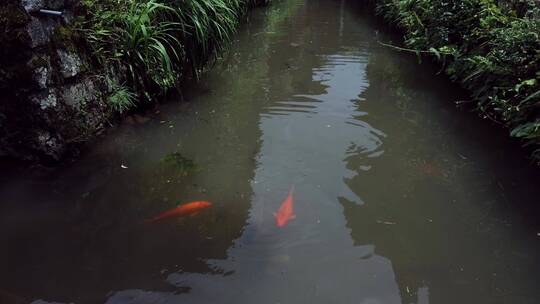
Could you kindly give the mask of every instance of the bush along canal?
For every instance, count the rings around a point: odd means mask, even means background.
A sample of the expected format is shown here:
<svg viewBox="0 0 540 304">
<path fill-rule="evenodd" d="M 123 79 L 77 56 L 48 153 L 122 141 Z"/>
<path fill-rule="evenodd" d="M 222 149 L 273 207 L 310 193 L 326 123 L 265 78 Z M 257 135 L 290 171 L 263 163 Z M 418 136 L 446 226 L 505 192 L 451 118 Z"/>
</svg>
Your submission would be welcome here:
<svg viewBox="0 0 540 304">
<path fill-rule="evenodd" d="M 510 135 L 521 139 L 531 153 L 534 160 L 540 164 L 540 2 L 532 0 L 473 0 L 455 1 L 433 0 L 367 0 L 385 20 L 405 34 L 405 44 L 407 48 L 396 48 L 402 51 L 415 53 L 419 57 L 431 57 L 440 62 L 448 75 L 472 93 L 466 102 L 472 102 L 484 117 L 509 128 Z"/>
<path fill-rule="evenodd" d="M 240 27 L 229 49 L 197 83 L 144 115 L 135 115 L 84 150 L 79 161 L 50 168 L 9 168 L 1 163 L 0 189 L 0 303 L 65 304 L 289 303 L 438 304 L 473 303 L 483 304 L 540 303 L 540 243 L 538 171 L 504 132 L 472 114 L 458 110 L 451 101 L 462 100 L 468 95 L 430 64 L 418 65 L 415 57 L 385 46 L 394 38 L 385 33 L 361 2 L 346 0 L 284 0 L 250 11 L 246 24 Z M 147 78 L 138 78 L 139 68 L 130 69 L 113 50 L 120 34 L 104 32 L 92 43 L 93 52 L 114 55 L 104 67 L 125 70 L 125 94 L 158 94 L 157 83 L 172 81 L 165 70 L 157 70 Z M 99 19 L 93 19 L 93 26 L 107 28 Z M 179 26 L 168 19 L 164 29 Z"/>
</svg>

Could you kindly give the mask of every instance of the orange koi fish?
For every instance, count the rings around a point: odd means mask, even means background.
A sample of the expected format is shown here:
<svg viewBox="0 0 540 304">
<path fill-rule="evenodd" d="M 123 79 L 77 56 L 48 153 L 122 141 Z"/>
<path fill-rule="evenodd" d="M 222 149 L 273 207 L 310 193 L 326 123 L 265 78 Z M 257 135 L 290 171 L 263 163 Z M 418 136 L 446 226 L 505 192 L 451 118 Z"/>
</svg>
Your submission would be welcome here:
<svg viewBox="0 0 540 304">
<path fill-rule="evenodd" d="M 288 222 L 297 217 L 294 213 L 293 206 L 293 195 L 294 185 L 290 190 L 286 198 L 282 203 L 280 207 L 277 212 L 278 213 L 274 213 L 274 216 L 276 220 L 276 225 L 279 227 L 284 227 Z"/>
<path fill-rule="evenodd" d="M 194 201 L 196 202 L 185 203 L 187 204 L 180 205 L 172 209 L 166 211 L 152 218 L 144 220 L 144 223 L 148 224 L 163 220 L 168 218 L 185 216 L 187 215 L 191 215 L 195 214 L 204 209 L 211 207 L 211 203 L 207 201 Z"/>
</svg>

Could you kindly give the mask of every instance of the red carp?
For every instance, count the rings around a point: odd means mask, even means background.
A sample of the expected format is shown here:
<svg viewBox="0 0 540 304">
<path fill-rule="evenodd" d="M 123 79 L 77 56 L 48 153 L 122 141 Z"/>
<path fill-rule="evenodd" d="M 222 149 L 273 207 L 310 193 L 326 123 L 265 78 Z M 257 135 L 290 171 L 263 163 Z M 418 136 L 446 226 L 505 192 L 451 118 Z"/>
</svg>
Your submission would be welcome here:
<svg viewBox="0 0 540 304">
<path fill-rule="evenodd" d="M 166 211 L 152 218 L 144 220 L 144 223 L 148 224 L 163 220 L 168 218 L 185 216 L 195 214 L 204 209 L 211 207 L 211 203 L 207 201 L 194 201 L 196 202 L 185 203 L 187 204 L 180 205 L 172 209 Z"/>
<path fill-rule="evenodd" d="M 288 222 L 297 217 L 294 213 L 293 204 L 293 195 L 294 185 L 290 190 L 286 198 L 282 203 L 280 207 L 277 212 L 278 213 L 274 213 L 274 214 L 276 221 L 276 225 L 279 227 L 284 227 Z"/>
</svg>

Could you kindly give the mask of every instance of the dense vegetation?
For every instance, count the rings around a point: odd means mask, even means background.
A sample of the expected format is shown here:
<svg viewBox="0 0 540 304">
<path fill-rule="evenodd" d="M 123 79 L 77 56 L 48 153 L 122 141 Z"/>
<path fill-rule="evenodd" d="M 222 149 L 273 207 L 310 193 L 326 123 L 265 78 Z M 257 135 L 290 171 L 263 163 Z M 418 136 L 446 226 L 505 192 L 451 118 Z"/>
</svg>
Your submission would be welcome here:
<svg viewBox="0 0 540 304">
<path fill-rule="evenodd" d="M 443 64 L 446 72 L 472 93 L 472 99 L 484 117 L 489 118 L 510 128 L 512 136 L 523 139 L 526 145 L 530 147 L 536 161 L 540 161 L 540 14 L 537 1 L 532 0 L 374 0 L 378 11 L 387 21 L 404 31 L 406 49 L 423 56 L 433 56 Z"/>
<path fill-rule="evenodd" d="M 78 30 L 90 49 L 97 64 L 107 68 L 103 76 L 113 89 L 109 99 L 110 106 L 118 112 L 125 111 L 136 105 L 139 100 L 152 100 L 174 87 L 187 77 L 197 77 L 200 71 L 223 50 L 239 23 L 248 6 L 266 4 L 266 0 L 110 0 L 82 0 L 81 17 L 77 24 Z"/>
</svg>

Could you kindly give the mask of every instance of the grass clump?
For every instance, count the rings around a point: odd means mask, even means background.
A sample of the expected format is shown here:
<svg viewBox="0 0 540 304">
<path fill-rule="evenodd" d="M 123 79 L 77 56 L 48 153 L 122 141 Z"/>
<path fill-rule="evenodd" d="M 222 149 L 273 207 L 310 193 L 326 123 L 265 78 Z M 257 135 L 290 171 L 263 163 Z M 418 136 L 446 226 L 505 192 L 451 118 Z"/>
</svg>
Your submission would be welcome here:
<svg viewBox="0 0 540 304">
<path fill-rule="evenodd" d="M 248 0 L 192 0 L 186 1 L 172 0 L 168 0 L 169 5 L 174 5 L 177 9 L 180 19 L 186 30 L 185 34 L 182 38 L 183 43 L 186 47 L 186 56 L 185 60 L 192 66 L 192 73 L 196 78 L 199 72 L 209 60 L 215 59 L 219 53 L 223 52 L 232 35 L 236 30 L 242 17 L 245 13 L 248 6 Z"/>
<path fill-rule="evenodd" d="M 431 54 L 443 63 L 446 71 L 452 79 L 459 82 L 472 93 L 472 97 L 483 116 L 505 125 L 510 129 L 510 135 L 523 139 L 525 144 L 531 147 L 533 156 L 540 163 L 540 11 L 536 2 L 531 0 L 381 0 L 375 0 L 378 12 L 387 20 L 404 31 L 405 45 L 419 54 Z"/>
<path fill-rule="evenodd" d="M 240 21 L 250 4 L 268 3 L 267 1 L 245 0 L 82 0 L 81 6 L 85 19 L 81 24 L 81 30 L 98 64 L 107 67 L 110 73 L 119 75 L 137 98 L 152 100 L 178 85 L 185 78 L 197 77 L 202 69 L 225 49 Z M 128 95 L 125 90 L 118 90 L 118 94 L 111 96 L 111 100 L 125 100 Z M 116 109 L 126 109 L 124 106 Z"/>
<path fill-rule="evenodd" d="M 83 30 L 94 55 L 99 63 L 111 69 L 113 73 L 121 74 L 125 77 L 128 84 L 142 97 L 144 92 L 156 93 L 164 91 L 173 87 L 178 78 L 175 66 L 179 64 L 182 52 L 182 46 L 177 37 L 183 31 L 180 23 L 167 20 L 173 19 L 177 12 L 171 7 L 152 0 L 147 1 L 133 0 L 115 0 L 93 1 L 87 0 L 87 8 L 93 10 L 101 8 L 96 14 L 91 16 L 87 24 L 88 30 Z"/>
<path fill-rule="evenodd" d="M 118 86 L 114 85 L 112 91 L 112 92 L 108 99 L 109 104 L 113 110 L 113 111 L 117 112 L 121 114 L 127 111 L 136 106 L 137 95 L 131 91 L 128 87 L 124 86 Z"/>
</svg>

